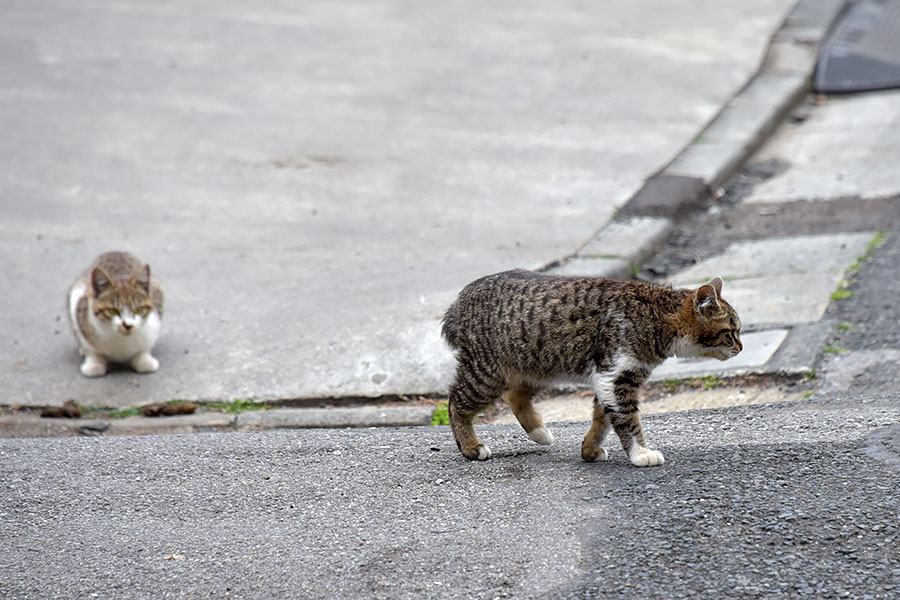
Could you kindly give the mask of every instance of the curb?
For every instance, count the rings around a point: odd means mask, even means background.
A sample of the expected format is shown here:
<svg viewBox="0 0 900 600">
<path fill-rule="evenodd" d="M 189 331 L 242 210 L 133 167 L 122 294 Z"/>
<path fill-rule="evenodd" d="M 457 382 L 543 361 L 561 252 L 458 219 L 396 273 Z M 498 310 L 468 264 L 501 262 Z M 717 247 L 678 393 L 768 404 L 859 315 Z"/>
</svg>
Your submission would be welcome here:
<svg viewBox="0 0 900 600">
<path fill-rule="evenodd" d="M 800 0 L 773 36 L 760 67 L 748 82 L 674 159 L 646 181 L 618 212 L 615 218 L 572 255 L 546 265 L 541 271 L 556 274 L 577 274 L 630 280 L 634 271 L 653 254 L 655 247 L 671 234 L 677 221 L 704 208 L 706 204 L 755 152 L 810 91 L 819 48 L 846 4 L 846 0 Z"/>
<path fill-rule="evenodd" d="M 288 408 L 254 411 L 237 414 L 206 412 L 184 415 L 152 417 L 137 416 L 118 419 L 85 419 L 45 418 L 33 413 L 17 413 L 0 416 L 0 438 L 58 437 L 167 434 L 186 434 L 209 432 L 280 429 L 430 426 L 435 406 L 412 406 L 376 406 L 313 408 Z"/>
</svg>

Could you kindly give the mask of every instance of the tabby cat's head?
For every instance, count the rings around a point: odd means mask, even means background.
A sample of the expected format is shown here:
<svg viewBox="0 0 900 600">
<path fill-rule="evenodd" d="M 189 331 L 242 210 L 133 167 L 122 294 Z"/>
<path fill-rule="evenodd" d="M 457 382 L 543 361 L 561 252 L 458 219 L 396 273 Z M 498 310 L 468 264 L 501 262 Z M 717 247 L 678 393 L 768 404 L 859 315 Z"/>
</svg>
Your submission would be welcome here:
<svg viewBox="0 0 900 600">
<path fill-rule="evenodd" d="M 715 358 L 719 360 L 726 360 L 735 356 L 743 349 L 740 337 L 741 322 L 734 308 L 721 297 L 722 281 L 719 277 L 715 277 L 692 293 L 684 308 L 689 314 L 682 316 L 682 324 L 676 344 L 675 354 L 680 357 L 694 357 Z"/>
<path fill-rule="evenodd" d="M 101 327 L 127 336 L 142 327 L 154 309 L 150 293 L 150 274 L 149 265 L 145 265 L 136 272 L 127 278 L 112 278 L 100 268 L 94 268 L 90 275 L 90 283 L 92 292 L 89 296 L 89 309 Z"/>
</svg>

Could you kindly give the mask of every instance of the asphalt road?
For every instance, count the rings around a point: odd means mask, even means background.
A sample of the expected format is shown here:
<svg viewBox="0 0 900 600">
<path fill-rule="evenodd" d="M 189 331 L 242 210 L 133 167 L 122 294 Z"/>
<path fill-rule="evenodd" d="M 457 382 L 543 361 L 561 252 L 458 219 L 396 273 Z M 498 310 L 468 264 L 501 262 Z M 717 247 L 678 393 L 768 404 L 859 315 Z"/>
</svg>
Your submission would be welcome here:
<svg viewBox="0 0 900 600">
<path fill-rule="evenodd" d="M 548 449 L 534 445 L 515 426 L 488 426 L 483 434 L 497 454 L 485 463 L 468 462 L 457 453 L 447 428 L 316 430 L 176 436 L 0 440 L 0 598 L 228 598 L 574 598 L 578 597 L 887 598 L 900 593 L 900 500 L 895 493 L 900 459 L 900 398 L 894 394 L 862 399 L 841 397 L 795 403 L 649 416 L 646 421 L 651 443 L 666 453 L 665 467 L 633 468 L 617 448 L 608 464 L 584 464 L 577 453 L 586 424 L 556 425 L 557 443 Z"/>
</svg>

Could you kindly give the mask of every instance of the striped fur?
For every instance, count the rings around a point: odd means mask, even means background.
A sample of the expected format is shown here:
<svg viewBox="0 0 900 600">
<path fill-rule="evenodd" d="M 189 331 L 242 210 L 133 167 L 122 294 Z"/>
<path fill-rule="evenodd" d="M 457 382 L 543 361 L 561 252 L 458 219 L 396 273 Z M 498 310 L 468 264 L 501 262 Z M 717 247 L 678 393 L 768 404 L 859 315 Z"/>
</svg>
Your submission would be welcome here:
<svg viewBox="0 0 900 600">
<path fill-rule="evenodd" d="M 582 457 L 589 461 L 606 459 L 602 444 L 610 425 L 634 464 L 642 466 L 662 464 L 664 456 L 646 446 L 638 411 L 638 391 L 655 367 L 669 356 L 704 356 L 724 360 L 740 353 L 740 321 L 732 307 L 720 297 L 722 282 L 718 277 L 694 290 L 677 290 L 649 283 L 582 277 L 553 277 L 517 270 L 484 277 L 466 286 L 444 316 L 442 335 L 456 353 L 458 371 L 450 388 L 449 406 L 451 429 L 462 454 L 471 459 L 487 459 L 491 450 L 478 439 L 472 424 L 474 416 L 506 392 L 514 414 L 530 437 L 540 443 L 550 443 L 552 436 L 531 404 L 533 395 L 545 384 L 564 381 L 589 384 L 595 392 L 594 420 L 582 446 Z"/>
<path fill-rule="evenodd" d="M 67 295 L 67 313 L 70 325 L 84 359 L 81 368 L 82 374 L 91 378 L 106 375 L 108 362 L 130 363 L 137 372 L 155 372 L 158 368 L 158 360 L 152 356 L 152 349 L 158 339 L 163 311 L 163 291 L 158 282 L 151 276 L 149 267 L 128 252 L 108 252 L 100 255 L 73 283 Z"/>
</svg>

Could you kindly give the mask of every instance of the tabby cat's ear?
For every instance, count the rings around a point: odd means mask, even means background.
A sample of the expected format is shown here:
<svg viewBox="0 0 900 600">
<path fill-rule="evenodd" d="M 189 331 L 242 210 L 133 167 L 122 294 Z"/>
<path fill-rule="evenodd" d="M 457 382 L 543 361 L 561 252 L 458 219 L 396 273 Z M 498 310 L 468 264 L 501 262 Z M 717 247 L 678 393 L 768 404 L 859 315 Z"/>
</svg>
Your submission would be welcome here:
<svg viewBox="0 0 900 600">
<path fill-rule="evenodd" d="M 713 317 L 721 311 L 721 307 L 718 299 L 721 292 L 722 284 L 721 278 L 715 277 L 705 284 L 701 286 L 696 290 L 694 298 L 694 308 L 696 313 L 700 316 L 706 318 Z"/>
<path fill-rule="evenodd" d="M 110 279 L 103 270 L 98 267 L 92 270 L 91 275 L 91 286 L 95 297 L 99 296 L 105 290 L 110 287 L 111 283 Z"/>
<path fill-rule="evenodd" d="M 149 293 L 150 287 L 150 268 L 148 264 L 144 264 L 139 270 L 135 278 L 135 283 L 140 287 L 146 292 Z"/>
</svg>

